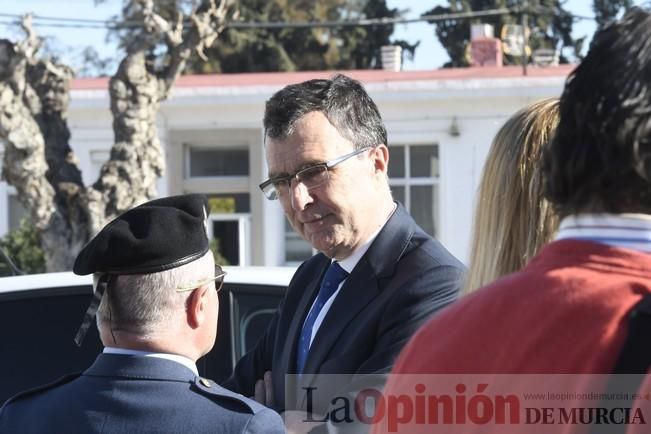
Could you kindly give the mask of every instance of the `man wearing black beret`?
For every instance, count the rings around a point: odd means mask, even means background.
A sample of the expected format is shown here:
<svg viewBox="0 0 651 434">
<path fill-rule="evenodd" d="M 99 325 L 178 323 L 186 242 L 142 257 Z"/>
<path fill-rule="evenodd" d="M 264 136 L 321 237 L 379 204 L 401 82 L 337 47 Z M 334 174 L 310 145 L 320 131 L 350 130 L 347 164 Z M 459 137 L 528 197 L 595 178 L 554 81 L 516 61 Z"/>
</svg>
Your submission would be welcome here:
<svg viewBox="0 0 651 434">
<path fill-rule="evenodd" d="M 76 339 L 79 344 L 95 314 L 101 339 L 105 347 L 92 366 L 83 373 L 68 376 L 56 382 L 12 397 L 0 410 L 0 432 L 43 433 L 139 432 L 284 433 L 284 426 L 278 414 L 251 400 L 222 388 L 211 381 L 197 376 L 196 360 L 210 351 L 215 342 L 218 311 L 218 294 L 225 273 L 214 262 L 206 234 L 206 198 L 200 195 L 185 195 L 154 200 L 128 211 L 111 222 L 84 247 L 74 265 L 75 274 L 94 274 L 95 296 Z"/>
</svg>

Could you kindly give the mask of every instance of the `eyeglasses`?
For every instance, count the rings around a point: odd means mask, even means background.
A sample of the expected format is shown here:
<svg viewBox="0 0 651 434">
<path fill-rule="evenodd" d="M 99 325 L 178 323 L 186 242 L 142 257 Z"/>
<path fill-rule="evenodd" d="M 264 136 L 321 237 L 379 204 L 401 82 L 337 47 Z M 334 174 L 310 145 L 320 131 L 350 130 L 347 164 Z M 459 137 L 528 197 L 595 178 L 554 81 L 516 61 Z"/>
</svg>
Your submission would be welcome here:
<svg viewBox="0 0 651 434">
<path fill-rule="evenodd" d="M 215 273 L 213 277 L 207 278 L 203 280 L 195 281 L 183 286 L 177 287 L 175 291 L 178 292 L 185 292 L 193 290 L 201 287 L 214 281 L 216 290 L 218 292 L 220 291 L 223 285 L 224 276 L 227 274 L 219 265 L 215 265 Z"/>
<path fill-rule="evenodd" d="M 258 186 L 268 200 L 277 200 L 279 196 L 288 192 L 293 179 L 303 184 L 309 190 L 321 186 L 329 180 L 329 170 L 334 168 L 339 164 L 371 148 L 372 147 L 365 147 L 328 161 L 309 166 L 298 171 L 293 174 L 274 177 L 267 180 Z"/>
</svg>

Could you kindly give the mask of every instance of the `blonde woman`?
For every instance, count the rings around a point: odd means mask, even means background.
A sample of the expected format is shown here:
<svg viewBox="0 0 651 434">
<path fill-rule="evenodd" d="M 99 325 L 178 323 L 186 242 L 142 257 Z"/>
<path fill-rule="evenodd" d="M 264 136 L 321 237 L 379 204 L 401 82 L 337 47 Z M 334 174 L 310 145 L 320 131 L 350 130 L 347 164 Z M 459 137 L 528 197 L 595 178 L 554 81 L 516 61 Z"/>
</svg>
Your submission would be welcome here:
<svg viewBox="0 0 651 434">
<path fill-rule="evenodd" d="M 551 140 L 559 120 L 559 99 L 553 98 L 534 103 L 515 113 L 500 129 L 494 139 L 485 163 L 479 187 L 474 222 L 474 231 L 469 268 L 464 288 L 466 294 L 495 280 L 499 277 L 519 270 L 549 241 L 558 227 L 559 219 L 549 202 L 543 198 L 541 170 L 541 153 L 543 147 Z"/>
</svg>

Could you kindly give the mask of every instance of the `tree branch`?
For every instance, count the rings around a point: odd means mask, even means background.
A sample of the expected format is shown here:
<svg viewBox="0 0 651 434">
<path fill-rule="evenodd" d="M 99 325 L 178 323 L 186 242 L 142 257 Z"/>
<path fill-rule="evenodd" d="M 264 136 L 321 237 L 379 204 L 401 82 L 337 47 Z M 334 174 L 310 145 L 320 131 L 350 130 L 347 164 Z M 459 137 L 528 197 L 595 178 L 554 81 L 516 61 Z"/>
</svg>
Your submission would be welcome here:
<svg viewBox="0 0 651 434">
<path fill-rule="evenodd" d="M 178 77 L 193 49 L 199 49 L 213 42 L 222 29 L 230 0 L 221 0 L 219 7 L 211 0 L 203 12 L 193 15 L 191 28 L 184 32 L 183 17 L 179 14 L 173 24 L 154 12 L 154 2 L 150 0 L 140 0 L 145 32 L 133 41 L 127 49 L 127 55 L 110 81 L 109 88 L 115 140 L 109 161 L 103 166 L 98 180 L 88 192 L 93 233 L 97 231 L 110 219 L 132 207 L 156 196 L 155 185 L 156 179 L 162 175 L 164 170 L 164 155 L 159 142 L 156 126 L 156 119 L 161 101 L 166 99 L 172 86 Z M 153 56 L 154 49 L 161 40 L 166 43 L 169 52 L 157 58 Z M 157 68 L 163 61 L 167 59 L 167 68 Z"/>
<path fill-rule="evenodd" d="M 183 43 L 178 45 L 168 45 L 169 64 L 161 76 L 161 85 L 162 99 L 166 99 L 172 86 L 184 68 L 193 50 L 196 50 L 199 56 L 206 61 L 204 50 L 212 45 L 224 29 L 226 18 L 229 12 L 233 0 L 220 0 L 219 5 L 216 5 L 215 0 L 207 0 L 204 4 L 203 11 L 198 13 L 194 10 L 191 15 L 191 19 L 192 25 L 183 38 Z M 232 14 L 237 15 L 236 10 Z"/>
</svg>

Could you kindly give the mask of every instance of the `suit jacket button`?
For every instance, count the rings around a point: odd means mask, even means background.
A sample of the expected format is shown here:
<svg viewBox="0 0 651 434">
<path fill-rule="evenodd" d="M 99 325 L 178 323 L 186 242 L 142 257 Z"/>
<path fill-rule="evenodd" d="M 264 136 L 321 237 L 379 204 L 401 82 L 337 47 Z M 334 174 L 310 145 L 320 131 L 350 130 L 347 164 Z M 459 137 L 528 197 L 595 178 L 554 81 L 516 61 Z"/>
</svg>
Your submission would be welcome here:
<svg viewBox="0 0 651 434">
<path fill-rule="evenodd" d="M 212 386 L 210 380 L 204 378 L 200 378 L 199 380 L 202 385 L 208 388 L 210 388 Z"/>
</svg>

